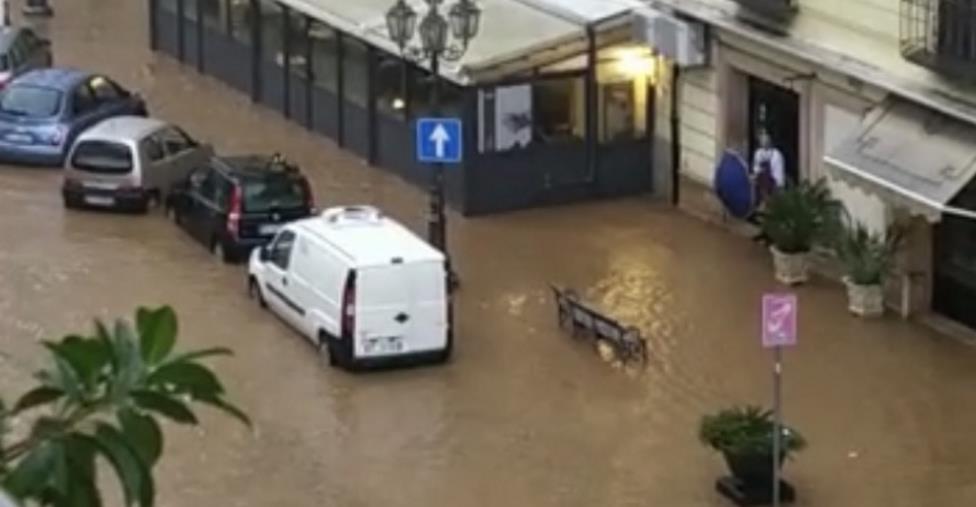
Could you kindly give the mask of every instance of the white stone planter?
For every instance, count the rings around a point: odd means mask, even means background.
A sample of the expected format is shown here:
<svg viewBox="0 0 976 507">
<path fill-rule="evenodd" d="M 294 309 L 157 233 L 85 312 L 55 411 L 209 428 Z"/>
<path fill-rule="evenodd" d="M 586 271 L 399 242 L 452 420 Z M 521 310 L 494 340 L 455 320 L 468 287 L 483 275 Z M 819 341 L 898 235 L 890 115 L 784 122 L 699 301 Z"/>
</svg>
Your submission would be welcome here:
<svg viewBox="0 0 976 507">
<path fill-rule="evenodd" d="M 787 254 L 780 251 L 774 246 L 770 248 L 773 256 L 775 275 L 776 279 L 782 283 L 789 285 L 794 285 L 806 282 L 809 277 L 809 252 L 791 254 Z"/>
<path fill-rule="evenodd" d="M 884 311 L 884 293 L 882 284 L 870 285 L 859 285 L 851 282 L 849 278 L 845 278 L 844 281 L 847 288 L 850 312 L 861 317 L 877 317 L 883 315 Z"/>
</svg>

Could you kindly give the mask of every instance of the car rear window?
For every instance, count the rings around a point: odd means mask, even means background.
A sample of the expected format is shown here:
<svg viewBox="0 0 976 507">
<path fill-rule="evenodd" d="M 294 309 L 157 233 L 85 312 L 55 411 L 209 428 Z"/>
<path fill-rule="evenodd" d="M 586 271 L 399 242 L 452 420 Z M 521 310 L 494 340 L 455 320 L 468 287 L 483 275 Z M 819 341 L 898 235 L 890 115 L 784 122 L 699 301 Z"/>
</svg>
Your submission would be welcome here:
<svg viewBox="0 0 976 507">
<path fill-rule="evenodd" d="M 286 175 L 269 175 L 261 178 L 250 178 L 243 181 L 244 197 L 243 203 L 245 212 L 260 213 L 280 209 L 291 209 L 303 207 L 308 203 L 308 197 L 305 183 L 303 178 Z"/>
<path fill-rule="evenodd" d="M 82 141 L 77 146 L 72 157 L 71 166 L 82 171 L 107 174 L 127 174 L 133 169 L 133 155 L 131 149 L 123 144 L 105 141 Z"/>
<path fill-rule="evenodd" d="M 44 87 L 20 85 L 7 88 L 0 94 L 0 111 L 11 115 L 34 118 L 45 118 L 53 116 L 60 111 L 63 95 L 60 91 Z"/>
</svg>

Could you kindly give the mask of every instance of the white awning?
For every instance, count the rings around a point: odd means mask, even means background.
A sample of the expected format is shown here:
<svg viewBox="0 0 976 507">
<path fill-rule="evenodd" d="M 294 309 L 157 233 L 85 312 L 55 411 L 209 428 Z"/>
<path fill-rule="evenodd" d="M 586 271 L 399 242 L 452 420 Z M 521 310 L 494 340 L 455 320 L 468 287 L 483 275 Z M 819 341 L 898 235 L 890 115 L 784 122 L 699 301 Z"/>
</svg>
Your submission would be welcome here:
<svg viewBox="0 0 976 507">
<path fill-rule="evenodd" d="M 824 157 L 836 176 L 850 183 L 857 185 L 934 222 L 940 221 L 943 212 L 976 219 L 976 211 L 949 206 L 950 201 L 976 176 L 976 127 L 906 101 L 891 99 L 868 114 L 857 131 Z"/>
<path fill-rule="evenodd" d="M 460 61 L 442 66 L 442 76 L 460 84 L 472 82 L 471 73 L 495 65 L 516 60 L 542 52 L 584 40 L 586 24 L 625 15 L 643 4 L 638 0 L 481 0 L 478 5 L 482 8 L 480 31 Z M 395 44 L 389 39 L 384 16 L 396 0 L 279 0 L 284 4 L 361 39 L 374 46 L 395 54 L 398 50 Z M 408 0 L 418 12 L 425 12 L 426 6 L 422 0 Z"/>
</svg>

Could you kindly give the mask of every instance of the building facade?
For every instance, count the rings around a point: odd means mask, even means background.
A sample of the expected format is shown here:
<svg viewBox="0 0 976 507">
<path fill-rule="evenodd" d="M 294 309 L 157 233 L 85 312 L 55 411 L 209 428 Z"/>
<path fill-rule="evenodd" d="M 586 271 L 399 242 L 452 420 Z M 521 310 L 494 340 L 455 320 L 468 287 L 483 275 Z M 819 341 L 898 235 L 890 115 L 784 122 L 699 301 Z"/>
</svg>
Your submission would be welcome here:
<svg viewBox="0 0 976 507">
<path fill-rule="evenodd" d="M 748 157 L 755 149 L 758 129 L 768 130 L 784 155 L 788 177 L 794 181 L 824 178 L 855 219 L 878 231 L 893 223 L 909 232 L 897 275 L 889 289 L 889 302 L 905 315 L 938 314 L 976 329 L 976 184 L 976 89 L 968 80 L 976 74 L 976 2 L 959 0 L 663 0 L 650 5 L 688 22 L 707 26 L 709 63 L 681 71 L 675 102 L 679 105 L 671 133 L 678 132 L 676 189 L 681 207 L 696 214 L 731 224 L 715 197 L 712 183 L 717 162 L 727 149 Z"/>
<path fill-rule="evenodd" d="M 222 81 L 307 128 L 328 137 L 378 167 L 383 167 L 418 185 L 428 185 L 430 168 L 415 161 L 414 119 L 426 116 L 459 117 L 464 123 L 464 163 L 446 170 L 448 203 L 466 214 L 475 215 L 593 198 L 648 193 L 655 187 L 654 155 L 656 60 L 647 48 L 630 44 L 630 11 L 633 4 L 627 0 L 581 7 L 571 0 L 503 0 L 484 2 L 480 32 L 459 62 L 444 65 L 439 76 L 432 76 L 423 63 L 404 59 L 386 33 L 384 17 L 393 0 L 150 0 L 151 47 Z M 433 81 L 439 81 L 440 108 L 434 112 L 430 99 Z"/>
</svg>

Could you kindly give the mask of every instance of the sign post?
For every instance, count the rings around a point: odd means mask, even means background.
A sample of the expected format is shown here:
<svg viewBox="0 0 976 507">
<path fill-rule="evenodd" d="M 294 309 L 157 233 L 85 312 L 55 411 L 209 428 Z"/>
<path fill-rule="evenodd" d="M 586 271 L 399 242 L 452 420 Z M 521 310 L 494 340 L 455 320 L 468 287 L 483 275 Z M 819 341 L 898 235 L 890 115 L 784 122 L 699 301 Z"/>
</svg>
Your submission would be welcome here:
<svg viewBox="0 0 976 507">
<path fill-rule="evenodd" d="M 795 346 L 797 341 L 797 298 L 795 294 L 787 293 L 775 294 L 771 293 L 763 295 L 762 302 L 762 344 L 764 348 L 773 349 L 774 361 L 774 388 L 773 397 L 774 419 L 773 452 L 773 474 L 772 497 L 774 507 L 779 507 L 781 498 L 780 461 L 782 445 L 782 418 L 781 395 L 782 367 L 782 348 Z"/>
</svg>

